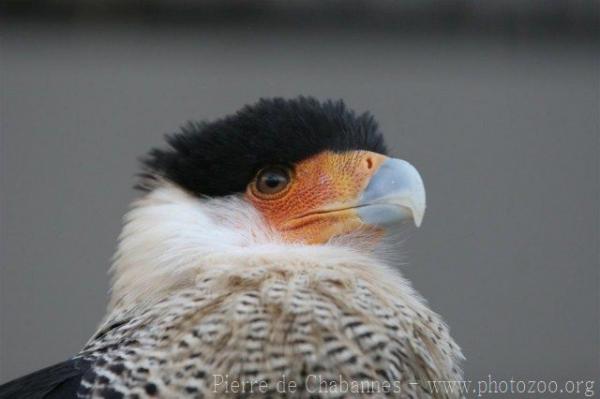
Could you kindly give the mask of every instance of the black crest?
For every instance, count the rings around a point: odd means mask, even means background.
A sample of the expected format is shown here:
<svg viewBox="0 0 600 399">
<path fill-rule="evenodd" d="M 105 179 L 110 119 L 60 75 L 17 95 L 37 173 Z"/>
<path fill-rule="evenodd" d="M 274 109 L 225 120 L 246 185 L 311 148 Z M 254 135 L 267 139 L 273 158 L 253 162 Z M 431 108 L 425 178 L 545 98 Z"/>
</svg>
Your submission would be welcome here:
<svg viewBox="0 0 600 399">
<path fill-rule="evenodd" d="M 177 133 L 167 136 L 168 149 L 153 149 L 143 161 L 146 181 L 158 177 L 166 178 L 196 195 L 219 196 L 243 192 L 258 170 L 268 165 L 279 164 L 291 165 L 325 150 L 340 152 L 348 150 L 366 150 L 384 154 L 386 150 L 383 138 L 373 117 L 368 112 L 358 115 L 346 107 L 342 100 L 321 102 L 311 97 L 299 97 L 289 100 L 280 98 L 262 99 L 253 105 L 246 106 L 235 114 L 212 122 L 190 122 Z M 149 188 L 152 184 L 142 184 L 142 188 Z"/>
</svg>

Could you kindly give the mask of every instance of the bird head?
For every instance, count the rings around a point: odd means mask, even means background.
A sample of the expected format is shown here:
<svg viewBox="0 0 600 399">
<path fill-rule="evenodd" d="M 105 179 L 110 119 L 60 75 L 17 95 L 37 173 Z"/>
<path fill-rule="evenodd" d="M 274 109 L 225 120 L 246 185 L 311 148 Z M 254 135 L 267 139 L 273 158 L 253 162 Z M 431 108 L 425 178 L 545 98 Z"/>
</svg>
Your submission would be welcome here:
<svg viewBox="0 0 600 399">
<path fill-rule="evenodd" d="M 153 150 L 145 160 L 146 172 L 143 186 L 152 191 L 164 181 L 174 185 L 196 199 L 199 204 L 232 197 L 259 214 L 263 221 L 285 243 L 324 244 L 338 237 L 362 231 L 372 240 L 396 225 L 409 222 L 420 225 L 425 209 L 425 192 L 422 180 L 416 169 L 406 161 L 388 157 L 382 136 L 374 119 L 367 113 L 357 115 L 341 102 L 320 102 L 311 98 L 300 97 L 292 100 L 277 99 L 261 100 L 255 105 L 245 107 L 236 114 L 211 123 L 189 123 L 181 132 L 168 137 L 170 148 Z M 238 220 L 238 227 L 243 228 L 244 221 Z M 235 220 L 228 220 L 230 226 L 235 227 Z"/>
<path fill-rule="evenodd" d="M 144 171 L 139 187 L 145 191 L 126 216 L 112 270 L 113 280 L 111 305 L 154 300 L 171 287 L 185 286 L 208 270 L 219 272 L 235 267 L 251 267 L 269 262 L 281 265 L 321 263 L 325 260 L 352 262 L 359 256 L 371 256 L 395 226 L 413 223 L 420 226 L 425 209 L 425 193 L 422 180 L 415 168 L 405 161 L 388 157 L 382 136 L 373 118 L 367 113 L 357 115 L 341 102 L 320 102 L 311 98 L 300 97 L 292 100 L 276 99 L 262 100 L 232 115 L 210 123 L 190 123 L 179 132 L 167 137 L 168 149 L 153 149 L 143 161 Z M 381 250 L 376 255 L 396 252 Z"/>
</svg>

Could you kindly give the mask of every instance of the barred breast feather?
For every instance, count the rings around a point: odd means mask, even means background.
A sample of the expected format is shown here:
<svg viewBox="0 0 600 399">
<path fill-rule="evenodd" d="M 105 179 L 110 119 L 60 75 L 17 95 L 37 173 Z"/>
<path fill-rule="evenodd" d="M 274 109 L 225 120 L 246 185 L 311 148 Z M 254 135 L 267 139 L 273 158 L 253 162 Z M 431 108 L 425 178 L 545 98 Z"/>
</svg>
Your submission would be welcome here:
<svg viewBox="0 0 600 399">
<path fill-rule="evenodd" d="M 299 259 L 293 264 L 280 264 L 276 257 L 206 270 L 196 276 L 193 283 L 170 292 L 153 303 L 137 303 L 114 307 L 101 328 L 79 356 L 92 361 L 92 366 L 83 378 L 79 396 L 83 398 L 141 398 L 154 397 L 177 398 L 261 398 L 265 397 L 312 398 L 390 397 L 409 398 L 453 397 L 447 393 L 432 392 L 427 382 L 433 380 L 458 380 L 462 374 L 456 365 L 462 356 L 439 316 L 430 310 L 400 275 L 375 262 L 358 259 L 330 263 Z"/>
</svg>

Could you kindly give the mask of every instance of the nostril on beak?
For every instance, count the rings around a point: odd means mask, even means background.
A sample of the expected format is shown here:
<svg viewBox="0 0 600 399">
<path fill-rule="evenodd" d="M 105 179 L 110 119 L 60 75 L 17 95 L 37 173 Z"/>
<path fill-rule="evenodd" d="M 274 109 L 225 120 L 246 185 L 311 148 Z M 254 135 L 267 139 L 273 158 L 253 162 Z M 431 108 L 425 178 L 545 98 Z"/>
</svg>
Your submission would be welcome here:
<svg viewBox="0 0 600 399">
<path fill-rule="evenodd" d="M 367 157 L 369 158 L 366 158 L 366 162 L 367 168 L 368 170 L 372 169 L 373 165 L 373 161 L 371 157 Z"/>
</svg>

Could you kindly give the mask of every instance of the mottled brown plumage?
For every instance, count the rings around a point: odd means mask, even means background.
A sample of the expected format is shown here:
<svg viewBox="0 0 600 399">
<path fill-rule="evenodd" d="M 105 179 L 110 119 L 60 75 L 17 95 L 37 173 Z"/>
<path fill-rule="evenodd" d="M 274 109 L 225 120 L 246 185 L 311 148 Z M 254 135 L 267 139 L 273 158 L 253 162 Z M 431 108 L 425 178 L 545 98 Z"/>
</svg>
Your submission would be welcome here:
<svg viewBox="0 0 600 399">
<path fill-rule="evenodd" d="M 435 397 L 428 392 L 427 380 L 457 380 L 461 376 L 456 364 L 461 355 L 440 318 L 425 306 L 401 277 L 372 259 L 356 256 L 327 264 L 308 258 L 290 257 L 287 264 L 276 258 L 257 267 L 258 259 L 246 259 L 238 265 L 199 273 L 195 285 L 171 293 L 154 305 L 132 309 L 114 308 L 105 325 L 110 325 L 121 320 L 127 321 L 88 344 L 84 351 L 92 354 L 104 350 L 89 377 L 85 379 L 83 392 L 89 392 L 92 397 L 106 397 L 106 388 L 145 398 L 155 392 L 162 397 L 264 397 L 267 393 L 275 397 L 313 398 L 364 397 L 368 391 L 361 390 L 361 394 L 338 392 L 333 389 L 321 389 L 319 397 L 310 392 L 320 388 L 318 381 L 338 381 L 366 381 L 381 387 L 384 381 L 391 383 L 391 397 L 408 398 Z M 246 395 L 237 395 L 231 387 L 231 381 L 246 382 Z M 296 391 L 278 389 L 277 383 L 283 380 L 298 382 Z M 254 384 L 254 396 L 249 391 L 253 381 L 267 381 L 266 389 Z M 383 397 L 382 392 L 374 392 L 372 397 Z"/>
</svg>

